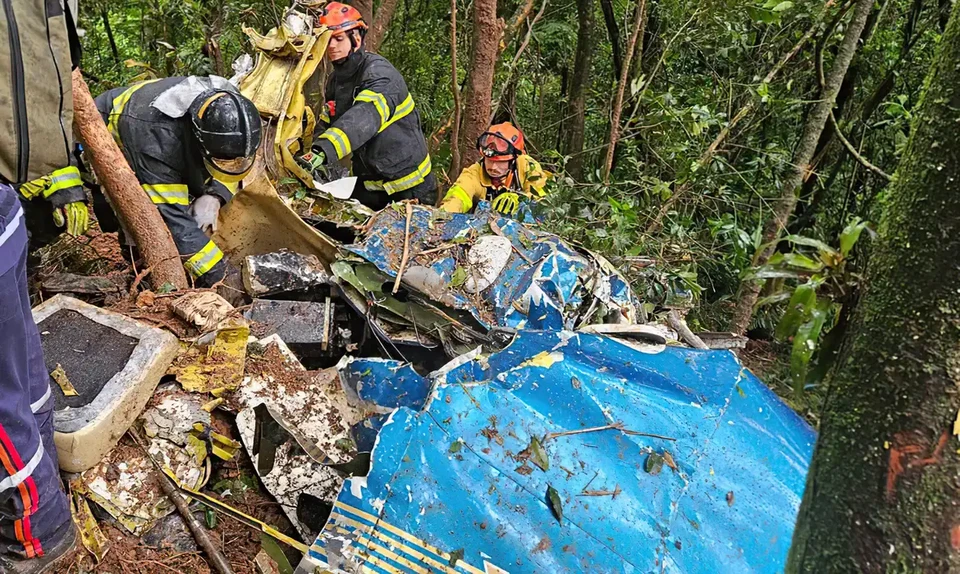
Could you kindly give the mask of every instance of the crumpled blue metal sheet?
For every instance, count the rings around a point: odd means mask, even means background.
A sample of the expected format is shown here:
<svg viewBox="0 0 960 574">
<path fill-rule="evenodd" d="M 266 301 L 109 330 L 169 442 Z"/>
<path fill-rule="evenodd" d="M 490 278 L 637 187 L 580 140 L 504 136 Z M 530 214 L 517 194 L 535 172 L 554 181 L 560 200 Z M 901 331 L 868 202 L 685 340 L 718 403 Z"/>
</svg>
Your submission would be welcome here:
<svg viewBox="0 0 960 574">
<path fill-rule="evenodd" d="M 480 308 L 472 298 L 458 289 L 447 290 L 454 307 L 468 311 L 484 326 L 552 330 L 577 328 L 589 309 L 597 314 L 592 322 L 635 323 L 637 301 L 628 284 L 597 256 L 579 252 L 554 235 L 525 226 L 513 219 L 486 212 L 471 214 L 450 214 L 418 205 L 413 210 L 410 239 L 410 252 L 415 258 L 420 251 L 485 235 L 498 234 L 510 240 L 514 250 L 506 266 L 493 284 L 481 293 L 485 308 Z M 371 230 L 362 242 L 345 247 L 351 252 L 369 261 L 387 275 L 396 276 L 403 250 L 406 222 L 405 216 L 392 208 L 377 213 L 367 227 Z M 428 266 L 449 286 L 459 263 L 451 254 L 430 258 Z"/>
<path fill-rule="evenodd" d="M 304 562 L 339 567 L 360 564 L 375 572 L 593 572 L 773 573 L 783 570 L 815 437 L 813 430 L 727 352 L 671 348 L 649 355 L 611 338 L 577 333 L 522 331 L 508 348 L 487 358 L 464 358 L 430 376 L 435 385 L 424 411 L 401 408 L 394 412 L 379 434 L 369 475 L 347 480 L 329 520 Z M 546 472 L 522 456 L 537 436 L 550 462 Z M 559 493 L 563 516 L 559 522 L 547 500 L 548 484 Z M 652 452 L 670 459 L 656 475 L 644 469 Z M 550 435 L 616 424 L 623 427 L 574 434 Z"/>
<path fill-rule="evenodd" d="M 345 357 L 337 366 L 340 379 L 347 392 L 367 404 L 384 409 L 391 409 L 399 407 L 407 407 L 418 410 L 423 407 L 427 398 L 431 383 L 419 375 L 410 365 L 396 361 L 377 358 L 357 358 Z"/>
</svg>

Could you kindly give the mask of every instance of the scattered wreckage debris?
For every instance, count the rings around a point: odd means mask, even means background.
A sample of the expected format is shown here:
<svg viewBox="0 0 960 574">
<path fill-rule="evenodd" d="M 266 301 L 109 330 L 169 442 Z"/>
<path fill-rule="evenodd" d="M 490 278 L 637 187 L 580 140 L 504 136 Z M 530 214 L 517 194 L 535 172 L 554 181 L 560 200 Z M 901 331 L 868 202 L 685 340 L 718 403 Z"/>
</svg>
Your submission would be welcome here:
<svg viewBox="0 0 960 574">
<path fill-rule="evenodd" d="M 306 290 L 329 282 L 330 277 L 318 258 L 314 255 L 304 255 L 287 250 L 282 250 L 277 252 L 246 256 L 242 270 L 243 283 L 248 294 L 253 297 L 262 297 L 275 294 Z"/>
<path fill-rule="evenodd" d="M 236 424 L 246 451 L 265 487 L 274 495 L 284 511 L 307 541 L 313 538 L 325 520 L 329 505 L 343 484 L 344 474 L 335 467 L 352 462 L 359 455 L 349 429 L 362 422 L 367 414 L 360 405 L 350 405 L 335 370 L 307 372 L 278 336 L 272 335 L 253 344 L 261 351 L 248 357 L 247 376 L 233 399 L 242 410 L 237 413 Z"/>
<path fill-rule="evenodd" d="M 290 554 L 305 553 L 297 571 L 313 574 L 316 567 L 345 570 L 507 572 L 666 567 L 684 572 L 721 561 L 747 573 L 782 569 L 812 443 L 813 433 L 730 355 L 679 347 L 737 348 L 741 342 L 724 334 L 693 334 L 666 299 L 648 300 L 646 291 L 663 290 L 659 279 L 637 293 L 610 262 L 554 235 L 487 212 L 457 215 L 405 202 L 372 215 L 310 192 L 282 203 L 266 188 L 245 190 L 231 209 L 256 208 L 274 216 L 302 216 L 288 250 L 284 238 L 225 237 L 224 249 L 241 261 L 244 286 L 254 303 L 237 310 L 211 290 L 144 291 L 137 282 L 111 304 L 114 311 L 175 333 L 141 403 L 130 403 L 112 436 L 121 436 L 138 416 L 139 445 L 114 439 L 70 482 L 75 513 L 91 558 L 101 564 L 130 559 L 133 535 L 174 552 L 169 567 L 198 572 L 180 562 L 203 550 L 219 572 L 289 572 Z M 130 353 L 97 357 L 122 372 L 146 335 L 161 330 L 135 321 L 139 334 L 114 327 L 127 341 L 88 327 L 87 349 L 118 348 Z M 59 383 L 60 423 L 97 395 L 71 361 L 52 353 L 78 394 Z M 206 547 L 203 532 L 241 527 L 247 546 Z M 107 283 L 60 275 L 59 283 L 89 286 L 90 295 L 106 295 Z M 236 503 L 255 491 L 262 497 L 254 509 Z"/>
<path fill-rule="evenodd" d="M 509 347 L 489 356 L 472 355 L 428 376 L 431 393 L 422 408 L 401 407 L 392 411 L 378 435 L 368 475 L 348 479 L 335 502 L 332 515 L 297 571 L 305 574 L 317 567 L 350 571 L 366 568 L 408 572 L 451 568 L 461 572 L 510 572 L 648 569 L 658 564 L 672 570 L 694 572 L 722 563 L 739 572 L 774 572 L 784 565 L 814 438 L 812 429 L 727 353 L 668 347 L 657 353 L 643 353 L 606 337 L 581 333 L 521 331 Z M 372 370 L 365 384 L 392 385 L 391 377 L 403 364 L 396 362 Z M 724 494 L 735 489 L 742 494 L 734 507 Z M 653 473 L 650 462 L 670 471 Z"/>
</svg>

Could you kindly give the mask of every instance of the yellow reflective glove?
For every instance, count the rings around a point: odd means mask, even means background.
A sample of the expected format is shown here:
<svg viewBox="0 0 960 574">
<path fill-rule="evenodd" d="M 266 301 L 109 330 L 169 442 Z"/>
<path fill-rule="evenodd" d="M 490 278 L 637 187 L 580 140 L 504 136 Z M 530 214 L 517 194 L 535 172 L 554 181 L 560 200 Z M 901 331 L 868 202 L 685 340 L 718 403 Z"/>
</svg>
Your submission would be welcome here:
<svg viewBox="0 0 960 574">
<path fill-rule="evenodd" d="M 517 212 L 519 205 L 519 197 L 517 193 L 513 192 L 505 192 L 500 194 L 493 199 L 492 205 L 492 209 L 504 215 L 512 216 Z"/>
<path fill-rule="evenodd" d="M 53 216 L 55 225 L 62 227 L 66 224 L 68 234 L 75 237 L 85 234 L 89 228 L 89 213 L 87 205 L 83 202 L 71 202 L 62 207 L 54 209 Z"/>
</svg>

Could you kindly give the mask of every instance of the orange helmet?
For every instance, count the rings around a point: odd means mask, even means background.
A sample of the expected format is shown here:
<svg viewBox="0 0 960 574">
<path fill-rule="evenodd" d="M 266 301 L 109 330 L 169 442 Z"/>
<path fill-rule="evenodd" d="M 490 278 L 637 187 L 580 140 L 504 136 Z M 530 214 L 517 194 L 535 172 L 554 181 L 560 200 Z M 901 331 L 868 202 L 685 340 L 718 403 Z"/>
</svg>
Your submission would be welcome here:
<svg viewBox="0 0 960 574">
<path fill-rule="evenodd" d="M 492 126 L 478 138 L 477 147 L 484 157 L 497 161 L 509 161 L 514 159 L 525 152 L 524 138 L 523 133 L 509 122 L 506 122 Z"/>
<path fill-rule="evenodd" d="M 363 20 L 360 12 L 354 7 L 337 2 L 332 2 L 323 7 L 319 23 L 327 28 L 332 32 L 343 32 L 354 29 L 367 30 L 367 25 Z"/>
</svg>

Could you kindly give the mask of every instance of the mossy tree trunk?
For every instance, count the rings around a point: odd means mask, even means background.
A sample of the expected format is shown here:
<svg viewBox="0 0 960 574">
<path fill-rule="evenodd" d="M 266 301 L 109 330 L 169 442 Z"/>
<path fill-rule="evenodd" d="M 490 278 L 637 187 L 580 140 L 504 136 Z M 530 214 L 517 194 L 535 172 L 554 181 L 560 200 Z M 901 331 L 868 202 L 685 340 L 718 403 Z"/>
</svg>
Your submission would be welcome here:
<svg viewBox="0 0 960 574">
<path fill-rule="evenodd" d="M 788 563 L 787 572 L 960 572 L 960 444 L 952 432 L 960 407 L 960 128 L 960 4 L 955 5 L 915 115 L 911 139 L 886 197 L 882 219 L 867 270 L 867 286 L 849 333 L 839 365 L 831 380 L 818 439 Z"/>
</svg>

